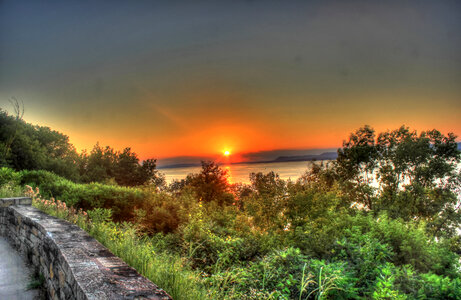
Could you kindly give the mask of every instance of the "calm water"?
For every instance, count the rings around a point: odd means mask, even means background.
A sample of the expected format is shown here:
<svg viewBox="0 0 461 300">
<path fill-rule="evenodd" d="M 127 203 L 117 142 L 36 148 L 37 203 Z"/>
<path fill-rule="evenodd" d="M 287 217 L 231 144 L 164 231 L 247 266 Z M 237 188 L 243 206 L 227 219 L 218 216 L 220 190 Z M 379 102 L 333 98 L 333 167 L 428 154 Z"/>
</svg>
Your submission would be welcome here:
<svg viewBox="0 0 461 300">
<path fill-rule="evenodd" d="M 266 163 L 245 164 L 223 165 L 222 168 L 227 169 L 229 174 L 229 181 L 232 183 L 242 182 L 243 183 L 249 183 L 249 174 L 253 172 L 261 172 L 266 173 L 273 171 L 279 174 L 281 178 L 285 180 L 288 179 L 295 180 L 308 170 L 313 163 L 308 161 L 304 161 L 302 162 L 288 162 Z M 168 184 L 175 179 L 184 179 L 189 173 L 199 173 L 202 167 L 198 166 L 196 167 L 170 168 L 171 169 L 160 169 L 160 172 L 164 174 Z"/>
</svg>

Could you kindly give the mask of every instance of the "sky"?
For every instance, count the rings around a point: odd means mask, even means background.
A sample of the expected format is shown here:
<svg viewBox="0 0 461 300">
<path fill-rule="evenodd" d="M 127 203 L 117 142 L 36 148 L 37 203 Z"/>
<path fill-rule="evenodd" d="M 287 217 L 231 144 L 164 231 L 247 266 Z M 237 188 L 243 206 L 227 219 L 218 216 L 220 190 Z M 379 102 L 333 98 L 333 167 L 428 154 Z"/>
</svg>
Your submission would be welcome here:
<svg viewBox="0 0 461 300">
<path fill-rule="evenodd" d="M 91 149 L 97 142 L 120 149 L 130 146 L 142 159 L 215 155 L 227 149 L 241 157 L 281 149 L 326 149 L 340 147 L 351 132 L 366 124 L 380 131 L 396 129 L 404 124 L 418 131 L 436 129 L 461 135 L 461 1 L 127 1 L 4 1 L 0 3 L 0 107 L 12 112 L 8 99 L 15 97 L 25 104 L 25 121 L 53 128 L 66 134 L 78 150 Z"/>
</svg>

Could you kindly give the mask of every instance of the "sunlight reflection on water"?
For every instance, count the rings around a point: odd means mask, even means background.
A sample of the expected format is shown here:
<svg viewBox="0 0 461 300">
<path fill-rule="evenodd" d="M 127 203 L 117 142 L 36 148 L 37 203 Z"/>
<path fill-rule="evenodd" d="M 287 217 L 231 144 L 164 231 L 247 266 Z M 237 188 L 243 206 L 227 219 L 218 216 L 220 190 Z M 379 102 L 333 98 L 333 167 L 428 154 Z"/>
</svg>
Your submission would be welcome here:
<svg viewBox="0 0 461 300">
<path fill-rule="evenodd" d="M 249 174 L 253 172 L 261 172 L 266 173 L 273 171 L 280 175 L 280 178 L 285 180 L 290 179 L 294 181 L 304 174 L 307 170 L 311 168 L 312 162 L 308 161 L 302 161 L 300 162 L 287 162 L 265 163 L 241 164 L 223 165 L 222 168 L 228 170 L 230 183 L 235 183 L 240 182 L 245 183 L 249 183 Z M 184 167 L 178 168 L 160 169 L 160 172 L 164 174 L 166 179 L 167 183 L 171 183 L 175 179 L 184 179 L 189 173 L 199 173 L 201 169 L 200 165 L 195 167 Z"/>
</svg>

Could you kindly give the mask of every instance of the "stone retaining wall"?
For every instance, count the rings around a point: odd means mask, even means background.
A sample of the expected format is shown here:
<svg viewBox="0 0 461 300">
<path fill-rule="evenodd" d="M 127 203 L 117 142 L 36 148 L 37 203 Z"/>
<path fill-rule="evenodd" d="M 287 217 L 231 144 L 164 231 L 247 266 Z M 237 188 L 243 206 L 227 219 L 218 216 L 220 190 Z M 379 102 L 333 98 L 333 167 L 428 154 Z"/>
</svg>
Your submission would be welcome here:
<svg viewBox="0 0 461 300">
<path fill-rule="evenodd" d="M 49 299 L 142 299 L 172 299 L 169 295 L 114 255 L 106 248 L 78 227 L 67 222 L 48 215 L 31 206 L 31 198 L 8 198 L 0 200 L 0 235 L 6 236 L 12 245 L 22 253 L 38 272 L 45 276 L 45 285 Z"/>
</svg>

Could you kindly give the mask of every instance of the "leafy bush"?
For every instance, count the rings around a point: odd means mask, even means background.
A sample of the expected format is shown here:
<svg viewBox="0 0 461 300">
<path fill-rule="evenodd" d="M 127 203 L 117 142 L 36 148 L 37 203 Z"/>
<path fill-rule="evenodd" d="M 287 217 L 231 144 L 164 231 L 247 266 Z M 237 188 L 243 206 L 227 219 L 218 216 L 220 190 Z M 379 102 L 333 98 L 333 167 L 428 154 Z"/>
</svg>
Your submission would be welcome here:
<svg viewBox="0 0 461 300">
<path fill-rule="evenodd" d="M 12 169 L 6 167 L 2 167 L 1 169 L 0 167 L 0 186 L 7 184 L 14 185 L 19 185 L 21 180 L 21 174 L 17 172 L 16 172 Z"/>
<path fill-rule="evenodd" d="M 16 197 L 22 195 L 22 189 L 19 184 L 21 179 L 21 175 L 10 168 L 9 168 L 4 167 L 0 168 L 0 197 L 4 198 L 9 197 Z"/>
<path fill-rule="evenodd" d="M 395 281 L 395 275 L 394 271 L 395 267 L 392 264 L 388 263 L 380 268 L 379 275 L 376 281 L 375 285 L 375 289 L 372 295 L 372 299 L 395 299 L 402 300 L 407 299 L 407 295 L 401 294 L 397 289 L 396 291 L 394 283 Z"/>
<path fill-rule="evenodd" d="M 263 296 L 268 299 L 306 299 L 314 295 L 316 299 L 323 299 L 327 297 L 331 297 L 337 299 L 351 299 L 357 296 L 356 288 L 354 287 L 355 281 L 345 264 L 337 262 L 331 263 L 322 260 L 310 259 L 300 253 L 299 249 L 292 248 L 288 248 L 284 250 L 273 252 L 262 259 L 253 263 L 246 267 L 234 268 L 229 276 L 232 280 L 226 285 L 227 291 L 226 298 L 233 299 L 261 299 Z M 223 276 L 223 274 L 217 274 L 212 276 L 210 280 L 214 280 L 218 277 Z"/>
<path fill-rule="evenodd" d="M 123 221 L 133 219 L 135 215 L 134 211 L 135 207 L 140 207 L 149 193 L 139 188 L 122 187 L 115 185 L 107 185 L 98 183 L 82 184 L 75 183 L 47 171 L 39 170 L 41 171 L 21 171 L 22 176 L 21 183 L 35 187 L 39 187 L 43 197 L 52 197 L 64 201 L 68 206 L 72 206 L 86 210 L 90 210 L 96 208 L 111 208 L 113 215 L 114 221 Z"/>
<path fill-rule="evenodd" d="M 461 277 L 451 279 L 451 278 L 429 273 L 426 274 L 421 274 L 421 279 L 422 283 L 420 288 L 417 293 L 417 298 L 422 299 L 445 299 L 450 300 L 461 299 Z"/>
</svg>

